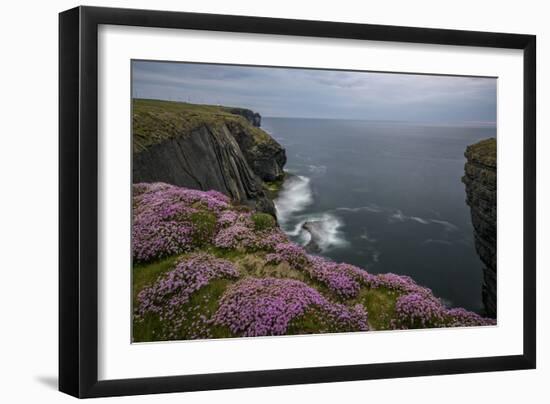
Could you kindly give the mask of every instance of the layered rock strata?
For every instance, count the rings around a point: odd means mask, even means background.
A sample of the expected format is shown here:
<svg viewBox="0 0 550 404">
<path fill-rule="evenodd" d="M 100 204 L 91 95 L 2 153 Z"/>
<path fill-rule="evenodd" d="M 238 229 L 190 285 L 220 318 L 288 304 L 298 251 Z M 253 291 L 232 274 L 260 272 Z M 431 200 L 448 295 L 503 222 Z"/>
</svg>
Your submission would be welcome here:
<svg viewBox="0 0 550 404">
<path fill-rule="evenodd" d="M 488 316 L 495 318 L 497 310 L 497 292 L 496 288 L 497 270 L 497 228 L 497 184 L 496 161 L 496 138 L 490 138 L 467 147 L 465 154 L 467 161 L 465 165 L 465 174 L 462 180 L 466 187 L 466 201 L 471 209 L 471 215 L 474 231 L 476 251 L 484 265 L 483 272 L 483 280 L 482 297 L 486 312 Z"/>
<path fill-rule="evenodd" d="M 151 100 L 143 100 L 135 99 L 134 103 L 133 120 L 133 182 L 162 182 L 184 187 L 202 190 L 215 190 L 221 192 L 234 200 L 266 213 L 275 214 L 274 206 L 264 189 L 264 181 L 278 181 L 284 176 L 283 167 L 286 162 L 286 156 L 284 148 L 259 127 L 261 120 L 260 115 L 252 111 L 239 108 L 230 108 Z"/>
</svg>

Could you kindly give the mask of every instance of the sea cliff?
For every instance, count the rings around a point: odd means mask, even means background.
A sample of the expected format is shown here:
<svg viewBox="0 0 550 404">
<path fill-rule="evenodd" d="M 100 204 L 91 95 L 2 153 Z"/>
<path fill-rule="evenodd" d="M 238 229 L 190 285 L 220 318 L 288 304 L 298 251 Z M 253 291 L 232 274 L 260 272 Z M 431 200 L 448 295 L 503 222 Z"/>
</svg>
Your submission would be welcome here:
<svg viewBox="0 0 550 404">
<path fill-rule="evenodd" d="M 270 195 L 274 194 L 273 184 L 280 184 L 284 176 L 285 150 L 260 127 L 261 117 L 257 113 L 244 109 L 147 100 L 134 100 L 133 121 L 132 255 L 133 259 L 133 342 L 211 338 L 219 338 L 420 328 L 492 325 L 495 321 L 460 308 L 449 308 L 427 288 L 418 284 L 410 277 L 393 274 L 373 274 L 362 268 L 311 254 L 317 250 L 310 245 L 308 251 L 291 241 L 278 225 Z M 316 222 L 308 222 L 308 231 L 315 233 Z"/>
<path fill-rule="evenodd" d="M 466 201 L 470 208 L 475 240 L 476 251 L 484 265 L 483 272 L 483 282 L 482 297 L 487 315 L 491 317 L 496 317 L 497 307 L 496 277 L 497 271 L 496 255 L 497 239 L 496 227 L 497 219 L 497 211 L 496 142 L 496 138 L 490 138 L 468 146 L 465 152 L 466 161 L 463 181 L 466 188 Z"/>
<path fill-rule="evenodd" d="M 449 308 L 428 289 L 416 283 L 409 277 L 392 274 L 371 274 L 366 269 L 309 254 L 300 246 L 290 241 L 271 216 L 234 202 L 226 196 L 216 191 L 201 191 L 160 183 L 133 185 L 133 226 L 132 230 L 133 276 L 134 342 L 167 340 L 298 334 L 420 328 L 491 325 L 495 322 L 460 308 Z"/>
<path fill-rule="evenodd" d="M 286 162 L 285 150 L 275 140 L 259 127 L 262 118 L 259 114 L 247 109 L 152 100 L 133 99 L 133 182 L 162 182 L 205 191 L 216 190 L 228 196 L 233 200 L 250 206 L 260 211 L 275 214 L 274 206 L 266 191 L 269 182 L 280 181 L 284 175 L 283 167 Z"/>
</svg>

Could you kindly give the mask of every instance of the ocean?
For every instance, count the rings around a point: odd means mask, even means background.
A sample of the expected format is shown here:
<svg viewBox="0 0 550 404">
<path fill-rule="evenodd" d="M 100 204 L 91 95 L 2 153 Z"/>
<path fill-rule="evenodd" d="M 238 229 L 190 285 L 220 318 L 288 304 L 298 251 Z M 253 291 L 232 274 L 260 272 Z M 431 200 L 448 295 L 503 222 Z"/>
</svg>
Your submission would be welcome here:
<svg viewBox="0 0 550 404">
<path fill-rule="evenodd" d="M 481 297 L 482 264 L 476 252 L 469 208 L 465 202 L 466 195 L 461 179 L 464 174 L 464 153 L 466 146 L 486 138 L 496 136 L 496 127 L 484 125 L 421 124 L 415 123 L 320 119 L 262 118 L 262 127 L 285 147 L 288 160 L 285 168 L 289 175 L 275 203 L 279 223 L 293 241 L 306 245 L 311 235 L 301 227 L 306 222 L 316 222 L 317 253 L 338 262 L 345 262 L 359 266 L 373 273 L 393 273 L 411 276 L 418 283 L 428 287 L 450 307 L 461 307 L 480 313 L 483 309 Z"/>
</svg>

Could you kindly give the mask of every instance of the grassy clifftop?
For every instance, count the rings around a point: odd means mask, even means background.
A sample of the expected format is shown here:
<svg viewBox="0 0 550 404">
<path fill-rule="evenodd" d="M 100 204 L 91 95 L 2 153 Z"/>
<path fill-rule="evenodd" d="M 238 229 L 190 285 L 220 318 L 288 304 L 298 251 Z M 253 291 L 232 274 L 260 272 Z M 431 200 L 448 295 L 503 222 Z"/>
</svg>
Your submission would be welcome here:
<svg viewBox="0 0 550 404">
<path fill-rule="evenodd" d="M 488 138 L 472 145 L 468 146 L 466 150 L 465 155 L 469 161 L 483 165 L 489 167 L 496 167 L 497 157 L 497 147 L 496 138 Z"/>
<path fill-rule="evenodd" d="M 134 310 L 133 339 L 137 342 L 147 341 L 339 332 L 458 326 L 490 325 L 495 322 L 459 308 L 449 309 L 428 289 L 417 284 L 409 277 L 392 274 L 370 274 L 366 270 L 344 263 L 338 263 L 306 253 L 303 248 L 291 242 L 270 216 L 236 204 L 224 195 L 214 191 L 203 192 L 159 183 L 133 185 L 133 306 Z"/>
<path fill-rule="evenodd" d="M 223 125 L 228 125 L 237 130 L 244 129 L 253 136 L 256 143 L 260 144 L 269 142 L 271 139 L 267 133 L 252 124 L 239 113 L 243 109 L 220 106 L 192 104 L 188 103 L 145 99 L 134 99 L 132 120 L 133 132 L 133 153 L 142 151 L 153 145 L 176 136 L 185 135 L 204 125 L 217 129 Z"/>
</svg>

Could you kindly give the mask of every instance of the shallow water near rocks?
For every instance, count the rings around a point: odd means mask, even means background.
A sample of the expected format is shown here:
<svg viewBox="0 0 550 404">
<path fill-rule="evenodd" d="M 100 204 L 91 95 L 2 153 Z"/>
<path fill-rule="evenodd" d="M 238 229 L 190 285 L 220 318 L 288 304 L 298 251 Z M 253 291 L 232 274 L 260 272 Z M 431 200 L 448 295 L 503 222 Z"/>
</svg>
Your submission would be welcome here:
<svg viewBox="0 0 550 404">
<path fill-rule="evenodd" d="M 481 312 L 482 264 L 475 251 L 470 212 L 461 178 L 464 174 L 465 147 L 482 139 L 495 136 L 495 126 L 455 125 L 430 125 L 396 122 L 309 119 L 264 118 L 261 125 L 286 148 L 288 160 L 285 168 L 290 173 L 275 203 L 279 222 L 287 234 L 295 241 L 305 245 L 311 240 L 311 234 L 301 228 L 307 222 L 315 222 L 316 237 L 320 255 L 366 268 L 373 273 L 391 272 L 410 276 L 418 283 L 429 287 L 449 305 Z"/>
</svg>

